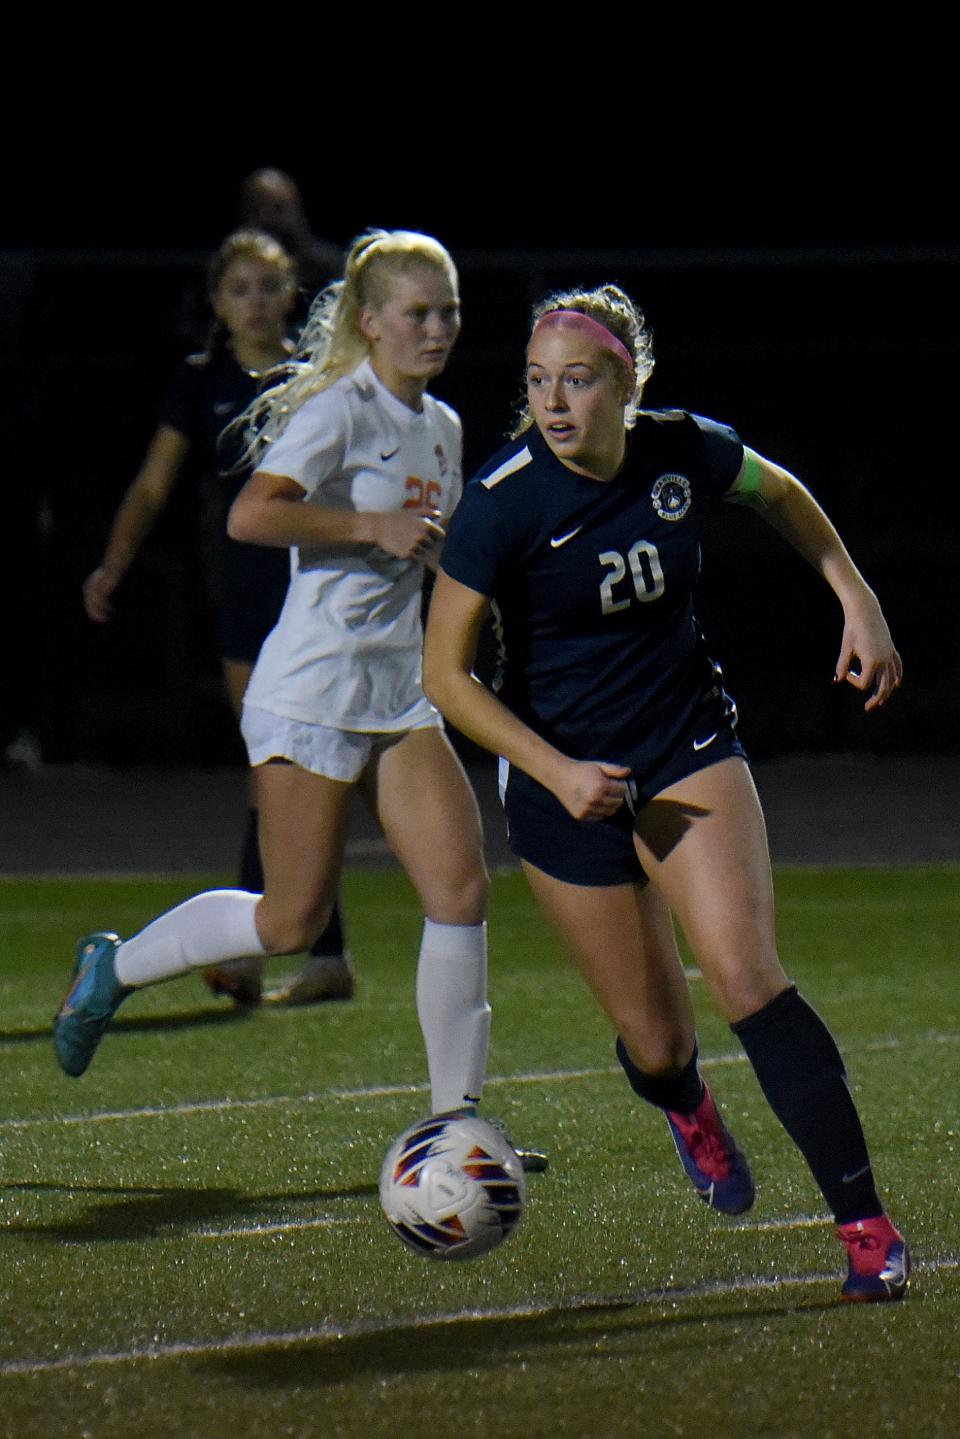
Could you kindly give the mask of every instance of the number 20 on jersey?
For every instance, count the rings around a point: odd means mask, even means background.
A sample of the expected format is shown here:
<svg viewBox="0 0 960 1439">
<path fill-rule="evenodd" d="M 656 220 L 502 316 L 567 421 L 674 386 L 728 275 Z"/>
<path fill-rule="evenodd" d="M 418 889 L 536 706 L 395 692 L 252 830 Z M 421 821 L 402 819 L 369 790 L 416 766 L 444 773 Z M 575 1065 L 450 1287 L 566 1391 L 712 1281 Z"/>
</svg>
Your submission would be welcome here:
<svg viewBox="0 0 960 1439">
<path fill-rule="evenodd" d="M 600 584 L 601 612 L 607 616 L 630 607 L 634 594 L 638 602 L 646 603 L 660 598 L 664 592 L 664 578 L 656 545 L 646 540 L 638 540 L 625 555 L 615 550 L 603 551 L 598 557 L 601 564 L 609 569 Z M 633 595 L 629 593 L 632 580 Z M 631 576 L 627 580 L 628 567 Z"/>
</svg>

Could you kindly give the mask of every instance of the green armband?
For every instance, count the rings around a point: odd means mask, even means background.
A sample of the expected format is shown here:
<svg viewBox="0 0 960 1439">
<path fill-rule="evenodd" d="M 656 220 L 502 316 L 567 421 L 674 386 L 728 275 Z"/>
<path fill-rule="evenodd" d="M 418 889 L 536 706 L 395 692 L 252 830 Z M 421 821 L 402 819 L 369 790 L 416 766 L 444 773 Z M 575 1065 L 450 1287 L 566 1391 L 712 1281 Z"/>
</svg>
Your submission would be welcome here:
<svg viewBox="0 0 960 1439">
<path fill-rule="evenodd" d="M 761 486 L 763 473 L 761 459 L 755 452 L 745 447 L 743 463 L 737 489 L 729 493 L 727 497 L 731 502 L 748 505 L 763 511 L 768 507 L 761 493 Z"/>
</svg>

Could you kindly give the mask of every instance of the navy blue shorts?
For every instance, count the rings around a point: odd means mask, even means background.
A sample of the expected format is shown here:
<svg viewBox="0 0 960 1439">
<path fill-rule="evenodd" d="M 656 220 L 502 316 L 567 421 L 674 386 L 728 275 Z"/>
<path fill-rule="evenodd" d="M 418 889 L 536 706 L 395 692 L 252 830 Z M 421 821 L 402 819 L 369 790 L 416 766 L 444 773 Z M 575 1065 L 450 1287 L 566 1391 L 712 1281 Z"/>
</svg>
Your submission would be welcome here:
<svg viewBox="0 0 960 1439">
<path fill-rule="evenodd" d="M 551 792 L 516 767 L 501 765 L 501 789 L 512 852 L 552 877 L 573 884 L 594 887 L 610 886 L 647 879 L 632 842 L 635 817 L 645 805 L 669 786 L 691 774 L 734 756 L 747 760 L 746 752 L 736 734 L 736 708 L 722 690 L 709 693 L 669 750 L 644 770 L 636 770 L 631 774 L 629 798 L 610 818 L 597 821 L 578 821 L 572 818 Z"/>
</svg>

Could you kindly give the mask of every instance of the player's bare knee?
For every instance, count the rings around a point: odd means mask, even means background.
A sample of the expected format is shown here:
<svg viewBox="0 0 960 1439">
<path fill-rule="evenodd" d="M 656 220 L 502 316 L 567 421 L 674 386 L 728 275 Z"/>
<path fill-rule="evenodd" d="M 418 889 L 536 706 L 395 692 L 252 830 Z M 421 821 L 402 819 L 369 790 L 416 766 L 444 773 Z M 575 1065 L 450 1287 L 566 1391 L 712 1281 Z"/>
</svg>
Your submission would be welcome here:
<svg viewBox="0 0 960 1439">
<path fill-rule="evenodd" d="M 465 924 L 474 924 L 482 922 L 486 913 L 489 894 L 489 881 L 485 868 L 479 866 L 470 873 L 456 889 L 451 897 L 452 901 L 461 917 L 457 922 Z"/>
<path fill-rule="evenodd" d="M 482 917 L 485 913 L 489 897 L 490 883 L 486 868 L 480 863 L 475 869 L 463 886 L 461 898 L 464 905 Z"/>
<path fill-rule="evenodd" d="M 748 967 L 740 970 L 727 968 L 717 972 L 701 966 L 712 995 L 728 1023 L 734 1023 L 760 1010 L 789 985 L 789 980 L 778 962 L 773 964 Z"/>
<path fill-rule="evenodd" d="M 732 987 L 730 992 L 724 999 L 721 1006 L 729 1023 L 735 1024 L 759 1012 L 790 987 L 790 982 L 786 975 L 765 977 L 763 980 Z"/>
<path fill-rule="evenodd" d="M 652 1033 L 644 1028 L 621 1024 L 618 1029 L 630 1057 L 638 1069 L 652 1077 L 666 1077 L 679 1074 L 689 1062 L 693 1048 L 693 1042 L 689 1036 L 678 1031 L 673 1033 Z"/>
<path fill-rule="evenodd" d="M 257 912 L 257 928 L 262 943 L 269 954 L 282 955 L 299 953 L 309 948 L 322 932 L 329 919 L 332 906 L 324 906 L 323 910 L 315 909 L 303 912 L 279 911 L 262 902 Z"/>
<path fill-rule="evenodd" d="M 473 866 L 448 875 L 436 876 L 428 892 L 423 897 L 427 916 L 439 923 L 458 925 L 471 925 L 480 923 L 485 919 L 489 890 L 489 879 L 485 868 L 481 862 Z"/>
</svg>

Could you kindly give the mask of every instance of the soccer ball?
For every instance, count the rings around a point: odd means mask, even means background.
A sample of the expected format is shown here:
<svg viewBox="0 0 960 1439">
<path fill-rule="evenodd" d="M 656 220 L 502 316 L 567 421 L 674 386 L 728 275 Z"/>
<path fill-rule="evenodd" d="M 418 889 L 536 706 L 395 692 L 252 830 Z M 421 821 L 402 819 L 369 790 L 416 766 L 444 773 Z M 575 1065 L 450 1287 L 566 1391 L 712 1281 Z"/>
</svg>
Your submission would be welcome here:
<svg viewBox="0 0 960 1439">
<path fill-rule="evenodd" d="M 445 1113 L 423 1119 L 399 1135 L 386 1155 L 380 1177 L 380 1200 L 387 1219 L 397 1235 L 418 1254 L 435 1259 L 460 1260 L 475 1258 L 499 1245 L 519 1223 L 525 1198 L 525 1177 L 519 1158 L 504 1135 L 487 1122 L 471 1114 Z"/>
</svg>

